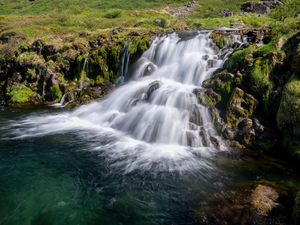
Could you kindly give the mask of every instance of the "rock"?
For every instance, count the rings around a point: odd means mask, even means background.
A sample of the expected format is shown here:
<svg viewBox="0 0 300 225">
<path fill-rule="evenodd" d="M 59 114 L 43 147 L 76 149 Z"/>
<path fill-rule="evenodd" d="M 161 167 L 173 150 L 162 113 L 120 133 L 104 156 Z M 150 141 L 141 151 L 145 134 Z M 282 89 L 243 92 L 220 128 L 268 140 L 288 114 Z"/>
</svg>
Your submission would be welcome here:
<svg viewBox="0 0 300 225">
<path fill-rule="evenodd" d="M 233 12 L 231 10 L 227 9 L 225 10 L 223 10 L 221 14 L 222 16 L 227 17 L 232 17 L 233 16 Z"/>
<path fill-rule="evenodd" d="M 295 18 L 299 18 L 300 16 L 300 12 L 296 13 L 294 16 Z"/>
<path fill-rule="evenodd" d="M 200 98 L 200 96 L 199 97 L 200 101 L 199 102 L 208 106 L 214 106 L 220 102 L 222 98 L 221 95 L 215 92 L 210 88 L 205 91 L 203 96 L 201 96 L 202 97 L 204 98 Z"/>
<path fill-rule="evenodd" d="M 256 131 L 260 133 L 262 133 L 263 132 L 265 128 L 264 127 L 257 118 L 254 118 L 253 121 L 253 126 Z"/>
<path fill-rule="evenodd" d="M 216 66 L 217 62 L 217 61 L 213 59 L 209 59 L 207 62 L 207 66 L 208 68 L 212 68 Z"/>
<path fill-rule="evenodd" d="M 146 91 L 148 97 L 150 97 L 151 94 L 160 87 L 160 82 L 159 81 L 155 81 L 153 82 L 148 85 L 148 88 L 147 93 Z"/>
<path fill-rule="evenodd" d="M 154 71 L 155 69 L 155 65 L 153 63 L 149 63 L 146 67 L 143 73 L 143 76 L 147 76 L 151 75 Z"/>
<path fill-rule="evenodd" d="M 282 5 L 284 4 L 280 1 L 278 0 L 263 0 L 262 3 L 263 4 L 268 7 L 272 9 Z"/>
<path fill-rule="evenodd" d="M 191 111 L 190 114 L 190 118 L 189 122 L 195 124 L 199 126 L 201 126 L 203 123 L 202 119 L 201 114 L 198 107 L 195 105 Z"/>
<path fill-rule="evenodd" d="M 244 118 L 251 118 L 256 108 L 258 102 L 257 101 L 253 96 L 246 93 L 241 89 L 236 87 L 232 94 L 227 107 L 226 118 L 226 122 L 232 127 L 234 127 L 241 122 Z"/>
<path fill-rule="evenodd" d="M 154 19 L 154 22 L 157 26 L 162 27 L 166 26 L 165 25 L 164 21 L 160 19 L 156 19 L 155 21 Z"/>
<path fill-rule="evenodd" d="M 279 197 L 279 195 L 277 191 L 273 188 L 269 186 L 259 184 L 252 193 L 251 198 L 251 204 L 255 210 L 258 215 L 266 216 L 270 212 L 271 212 L 273 208 L 275 208 L 278 204 L 276 202 Z"/>
<path fill-rule="evenodd" d="M 270 13 L 270 8 L 262 3 L 254 2 L 248 2 L 243 4 L 242 5 L 241 10 L 245 12 L 252 13 L 262 14 L 262 15 Z"/>
</svg>

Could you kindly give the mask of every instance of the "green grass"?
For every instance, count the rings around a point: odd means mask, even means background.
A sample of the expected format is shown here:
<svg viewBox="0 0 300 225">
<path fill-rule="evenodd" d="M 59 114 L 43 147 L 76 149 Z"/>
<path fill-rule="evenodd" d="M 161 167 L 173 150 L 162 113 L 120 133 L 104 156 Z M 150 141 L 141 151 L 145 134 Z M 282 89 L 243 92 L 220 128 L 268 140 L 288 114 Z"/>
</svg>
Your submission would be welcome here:
<svg viewBox="0 0 300 225">
<path fill-rule="evenodd" d="M 101 33 L 119 27 L 135 30 L 178 29 L 211 29 L 223 27 L 229 27 L 233 24 L 240 24 L 246 27 L 270 27 L 276 32 L 286 34 L 300 29 L 300 18 L 294 18 L 295 13 L 300 11 L 300 5 L 299 0 L 286 0 L 284 6 L 277 8 L 268 16 L 260 16 L 253 14 L 240 14 L 240 8 L 242 3 L 247 2 L 247 0 L 199 0 L 194 12 L 187 18 L 183 19 L 177 18 L 167 11 L 167 7 L 171 8 L 182 7 L 191 0 L 85 0 L 37 0 L 33 1 L 25 0 L 2 0 L 0 4 L 0 36 L 4 33 L 13 31 L 32 39 L 53 36 L 64 36 L 71 35 L 76 37 L 83 33 Z M 227 18 L 220 16 L 225 9 L 232 10 L 235 16 Z M 167 26 L 161 28 L 154 22 L 157 18 L 167 22 Z"/>
</svg>

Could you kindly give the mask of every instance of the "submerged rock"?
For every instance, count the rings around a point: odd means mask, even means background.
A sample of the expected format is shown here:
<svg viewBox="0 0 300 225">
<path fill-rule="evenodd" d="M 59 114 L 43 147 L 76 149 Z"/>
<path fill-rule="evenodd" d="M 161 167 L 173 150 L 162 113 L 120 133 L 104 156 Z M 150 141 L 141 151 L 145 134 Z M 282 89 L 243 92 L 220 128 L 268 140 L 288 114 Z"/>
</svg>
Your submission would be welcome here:
<svg viewBox="0 0 300 225">
<path fill-rule="evenodd" d="M 202 205 L 195 216 L 201 224 L 207 224 L 222 225 L 226 224 L 231 225 L 247 225 L 254 224 L 259 225 L 272 224 L 276 225 L 285 224 L 290 224 L 291 220 L 291 209 L 290 204 L 292 203 L 288 192 L 283 188 L 273 183 L 265 181 L 260 181 L 242 185 L 240 187 L 232 190 L 224 190 L 220 193 L 216 193 L 210 197 L 210 201 Z"/>
<path fill-rule="evenodd" d="M 255 210 L 258 215 L 266 216 L 267 214 L 271 212 L 273 208 L 274 208 L 279 204 L 276 202 L 279 197 L 279 195 L 277 191 L 273 188 L 269 186 L 259 184 L 252 193 L 251 198 L 251 204 Z"/>
</svg>

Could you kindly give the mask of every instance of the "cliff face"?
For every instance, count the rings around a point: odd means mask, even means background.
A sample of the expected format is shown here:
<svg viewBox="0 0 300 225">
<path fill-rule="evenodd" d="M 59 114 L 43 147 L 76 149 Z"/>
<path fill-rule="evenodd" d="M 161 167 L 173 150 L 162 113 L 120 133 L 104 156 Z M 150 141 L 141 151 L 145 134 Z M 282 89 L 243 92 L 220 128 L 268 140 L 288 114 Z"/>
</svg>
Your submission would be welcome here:
<svg viewBox="0 0 300 225">
<path fill-rule="evenodd" d="M 118 79 L 121 56 L 124 50 L 128 51 L 131 61 L 133 61 L 147 49 L 150 39 L 150 35 L 146 33 L 139 33 L 113 30 L 113 32 L 95 37 L 80 37 L 76 39 L 55 37 L 49 40 L 36 40 L 31 43 L 21 36 L 13 33 L 0 38 L 0 98 L 3 104 L 11 106 L 24 106 L 42 104 L 50 104 L 59 102 L 65 94 L 65 101 L 73 104 L 79 104 L 100 97 L 109 91 L 115 80 Z"/>
</svg>

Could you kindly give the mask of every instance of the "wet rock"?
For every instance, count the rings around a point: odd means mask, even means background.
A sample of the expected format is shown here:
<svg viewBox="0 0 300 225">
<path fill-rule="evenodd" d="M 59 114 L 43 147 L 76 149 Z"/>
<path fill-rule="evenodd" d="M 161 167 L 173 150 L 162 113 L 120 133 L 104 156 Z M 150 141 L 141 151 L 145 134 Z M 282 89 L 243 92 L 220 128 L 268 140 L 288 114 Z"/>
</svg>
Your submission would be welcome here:
<svg viewBox="0 0 300 225">
<path fill-rule="evenodd" d="M 256 131 L 260 133 L 264 132 L 264 127 L 257 118 L 254 118 L 253 121 L 253 126 Z"/>
<path fill-rule="evenodd" d="M 210 137 L 210 140 L 214 147 L 219 148 L 220 148 L 220 145 L 219 140 L 215 137 Z"/>
<path fill-rule="evenodd" d="M 271 13 L 270 12 L 270 8 L 262 3 L 254 2 L 249 2 L 242 4 L 241 8 L 242 10 L 242 11 L 250 13 L 265 14 Z"/>
<path fill-rule="evenodd" d="M 227 190 L 211 195 L 210 200 L 201 206 L 196 214 L 196 217 L 201 224 L 207 224 L 222 225 L 226 224 L 235 225 L 248 225 L 252 224 L 261 225 L 272 224 L 276 225 L 283 224 L 290 224 L 289 208 L 286 206 L 289 204 L 290 198 L 285 189 L 277 186 L 273 183 L 265 181 L 256 182 L 242 185 L 235 189 Z"/>
<path fill-rule="evenodd" d="M 246 93 L 241 89 L 236 87 L 232 94 L 227 107 L 226 120 L 228 124 L 232 127 L 234 127 L 239 123 L 245 118 L 251 118 L 256 108 L 258 102 L 257 101 L 253 96 Z"/>
<path fill-rule="evenodd" d="M 149 96 L 156 90 L 160 87 L 160 82 L 159 81 L 155 81 L 153 82 L 148 85 L 148 89 L 147 93 Z"/>
<path fill-rule="evenodd" d="M 199 102 L 206 105 L 210 106 L 214 106 L 221 101 L 221 95 L 215 92 L 214 92 L 211 88 L 206 90 L 203 96 L 203 98 L 199 98 L 200 100 Z"/>
<path fill-rule="evenodd" d="M 195 124 L 199 126 L 201 126 L 203 122 L 202 119 L 201 114 L 199 108 L 195 105 L 190 113 L 190 122 Z"/>
<path fill-rule="evenodd" d="M 207 62 L 207 66 L 208 68 L 212 68 L 216 66 L 217 62 L 217 61 L 213 59 L 209 59 Z"/>
<path fill-rule="evenodd" d="M 279 195 L 277 191 L 273 188 L 269 186 L 259 184 L 252 193 L 251 198 L 251 204 L 255 210 L 258 215 L 266 216 L 267 214 L 271 212 L 273 208 L 275 208 L 278 204 L 276 202 L 279 197 Z"/>
<path fill-rule="evenodd" d="M 149 63 L 151 64 L 147 65 L 143 73 L 143 76 L 148 76 L 152 74 L 155 70 L 155 65 L 153 63 Z"/>
</svg>

